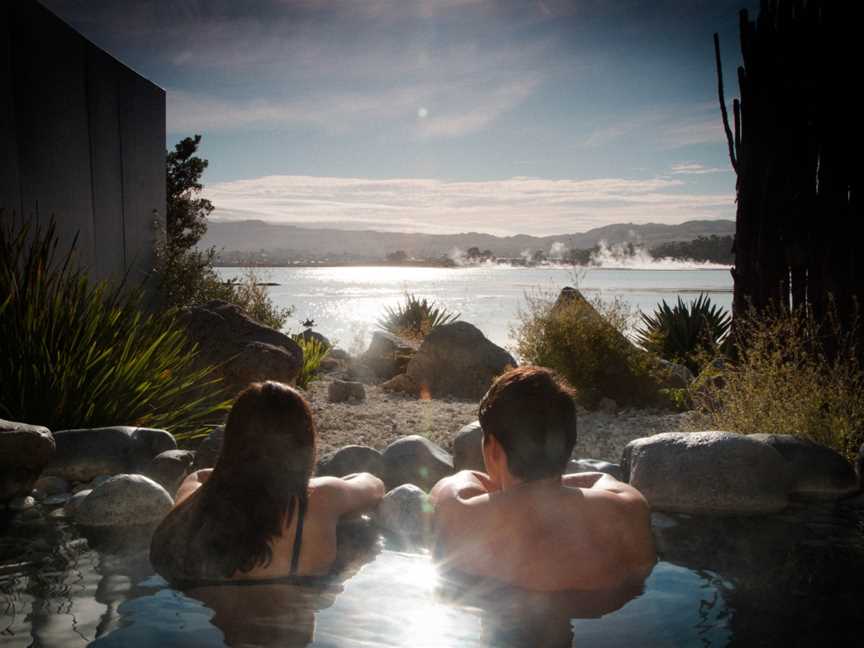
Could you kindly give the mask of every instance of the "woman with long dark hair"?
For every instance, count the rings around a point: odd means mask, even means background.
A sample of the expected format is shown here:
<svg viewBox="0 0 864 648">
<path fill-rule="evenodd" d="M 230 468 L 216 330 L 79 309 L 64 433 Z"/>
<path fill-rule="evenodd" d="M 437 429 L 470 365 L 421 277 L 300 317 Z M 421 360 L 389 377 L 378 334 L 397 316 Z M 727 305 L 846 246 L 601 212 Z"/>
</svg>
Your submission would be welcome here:
<svg viewBox="0 0 864 648">
<path fill-rule="evenodd" d="M 294 388 L 270 381 L 251 385 L 238 396 L 226 422 L 223 446 L 215 468 L 193 472 L 179 488 L 175 507 L 157 528 L 151 543 L 150 556 L 154 569 L 171 582 L 215 581 L 325 575 L 336 557 L 336 526 L 341 516 L 373 506 L 383 495 L 383 482 L 366 472 L 341 478 L 329 477 L 311 478 L 316 458 L 316 436 L 312 413 L 306 401 Z"/>
</svg>

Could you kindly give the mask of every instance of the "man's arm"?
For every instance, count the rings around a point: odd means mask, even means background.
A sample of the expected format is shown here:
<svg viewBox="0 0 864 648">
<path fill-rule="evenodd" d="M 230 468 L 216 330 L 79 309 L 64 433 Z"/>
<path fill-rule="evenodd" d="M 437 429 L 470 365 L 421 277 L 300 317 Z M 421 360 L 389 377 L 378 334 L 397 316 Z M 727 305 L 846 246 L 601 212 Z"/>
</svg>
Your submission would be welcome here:
<svg viewBox="0 0 864 648">
<path fill-rule="evenodd" d="M 453 475 L 443 478 L 434 486 L 430 493 L 431 502 L 436 508 L 439 504 L 451 499 L 466 500 L 476 496 L 486 494 L 500 490 L 499 485 L 492 480 L 487 474 L 478 471 L 464 470 Z"/>
<path fill-rule="evenodd" d="M 647 506 L 647 503 L 641 493 L 635 488 L 614 478 L 610 475 L 600 472 L 585 472 L 581 473 L 568 474 L 562 476 L 562 485 L 570 487 L 576 487 L 589 490 L 606 491 L 620 496 L 625 500 L 643 503 Z"/>
<path fill-rule="evenodd" d="M 379 478 L 368 473 L 354 473 L 341 478 L 335 477 L 318 477 L 310 480 L 310 487 L 315 495 L 326 499 L 329 509 L 338 516 L 348 513 L 360 511 L 371 507 L 381 500 L 384 494 L 384 484 Z"/>
</svg>

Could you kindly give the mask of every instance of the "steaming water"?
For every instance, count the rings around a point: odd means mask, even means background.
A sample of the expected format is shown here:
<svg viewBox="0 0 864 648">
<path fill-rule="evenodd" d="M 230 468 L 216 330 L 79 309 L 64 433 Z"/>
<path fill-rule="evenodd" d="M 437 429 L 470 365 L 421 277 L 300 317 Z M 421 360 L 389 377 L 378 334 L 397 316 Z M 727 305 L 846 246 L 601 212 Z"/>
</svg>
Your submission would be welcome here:
<svg viewBox="0 0 864 648">
<path fill-rule="evenodd" d="M 430 298 L 451 310 L 461 313 L 461 318 L 479 327 L 489 339 L 503 346 L 512 346 L 511 329 L 519 320 L 519 310 L 526 306 L 525 294 L 556 296 L 563 286 L 578 285 L 588 297 L 598 294 L 605 299 L 620 298 L 635 309 L 650 313 L 661 300 L 674 301 L 679 295 L 687 301 L 702 292 L 710 294 L 712 300 L 727 309 L 731 307 L 732 280 L 728 269 L 637 257 L 622 262 L 632 265 L 618 268 L 589 268 L 576 271 L 571 267 L 518 267 L 491 265 L 454 268 L 386 267 L 336 267 L 270 268 L 259 270 L 263 280 L 280 284 L 269 289 L 272 298 L 280 307 L 295 306 L 294 315 L 286 327 L 298 331 L 300 319 L 311 318 L 316 321 L 316 329 L 349 350 L 356 351 L 364 347 L 385 307 L 398 305 L 406 291 Z M 218 271 L 225 279 L 243 275 L 243 269 L 223 268 Z"/>
</svg>

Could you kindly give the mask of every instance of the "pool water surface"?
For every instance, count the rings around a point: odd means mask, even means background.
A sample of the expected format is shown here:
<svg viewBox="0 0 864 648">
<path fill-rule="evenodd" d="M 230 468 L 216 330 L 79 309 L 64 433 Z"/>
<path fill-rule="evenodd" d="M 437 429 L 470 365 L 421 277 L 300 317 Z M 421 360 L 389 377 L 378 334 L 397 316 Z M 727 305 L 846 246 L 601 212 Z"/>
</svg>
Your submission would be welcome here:
<svg viewBox="0 0 864 648">
<path fill-rule="evenodd" d="M 129 542 L 125 547 L 95 550 L 69 524 L 48 517 L 8 524 L 0 536 L 0 644 L 4 646 L 352 646 L 645 646 L 812 645 L 830 640 L 857 643 L 860 602 L 864 587 L 864 505 L 856 501 L 800 505 L 778 516 L 711 518 L 654 514 L 653 525 L 660 559 L 645 583 L 615 592 L 541 594 L 440 574 L 424 549 L 408 550 L 366 528 L 359 539 L 344 540 L 339 575 L 326 582 L 299 585 L 281 582 L 175 589 L 152 571 L 142 542 Z"/>
</svg>

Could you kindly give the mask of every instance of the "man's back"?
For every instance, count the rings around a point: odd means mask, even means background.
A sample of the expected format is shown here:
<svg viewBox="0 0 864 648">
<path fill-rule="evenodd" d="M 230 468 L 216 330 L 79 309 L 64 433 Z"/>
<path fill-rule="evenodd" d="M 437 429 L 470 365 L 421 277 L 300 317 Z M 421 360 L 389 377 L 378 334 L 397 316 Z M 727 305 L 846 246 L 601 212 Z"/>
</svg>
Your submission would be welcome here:
<svg viewBox="0 0 864 648">
<path fill-rule="evenodd" d="M 615 587 L 630 580 L 645 579 L 656 559 L 650 528 L 648 507 L 641 495 L 629 486 L 595 472 L 526 482 L 498 491 L 483 473 L 463 472 L 439 484 L 432 493 L 436 508 L 436 556 L 448 567 L 535 590 L 600 589 Z"/>
</svg>

